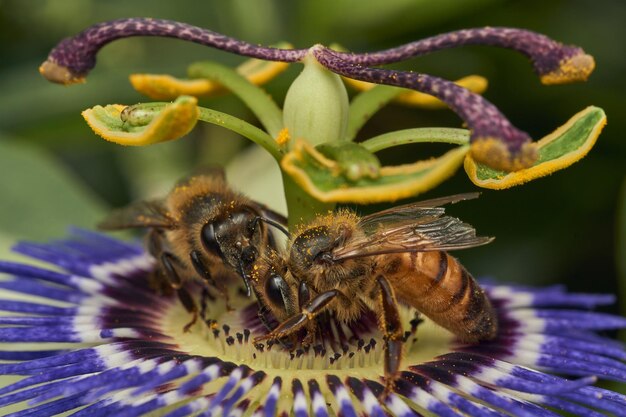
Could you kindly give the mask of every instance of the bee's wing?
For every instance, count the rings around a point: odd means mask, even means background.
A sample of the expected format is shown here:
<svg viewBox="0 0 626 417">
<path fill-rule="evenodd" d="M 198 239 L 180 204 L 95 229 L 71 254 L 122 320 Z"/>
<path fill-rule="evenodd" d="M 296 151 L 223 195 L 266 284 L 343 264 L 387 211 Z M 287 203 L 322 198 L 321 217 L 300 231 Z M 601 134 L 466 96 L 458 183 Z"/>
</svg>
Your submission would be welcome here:
<svg viewBox="0 0 626 417">
<path fill-rule="evenodd" d="M 443 205 L 476 198 L 479 196 L 479 193 L 464 193 L 411 203 L 395 207 L 368 215 L 361 218 L 359 226 L 367 232 L 370 230 L 376 230 L 389 224 L 398 225 L 396 224 L 403 221 L 414 222 L 420 217 L 427 216 L 429 211 L 433 209 L 435 213 L 443 213 L 443 209 L 437 208 Z"/>
<path fill-rule="evenodd" d="M 337 260 L 383 254 L 409 252 L 442 250 L 446 251 L 474 247 L 491 242 L 493 238 L 476 236 L 475 229 L 470 225 L 454 217 L 446 216 L 443 208 L 437 206 L 477 197 L 477 194 L 463 194 L 453 196 L 413 203 L 382 211 L 362 218 L 359 222 L 359 227 L 364 233 L 359 237 L 351 238 L 345 245 L 341 246 L 333 251 L 333 258 Z"/>
<path fill-rule="evenodd" d="M 160 200 L 155 200 L 151 201 L 141 201 L 133 203 L 125 207 L 113 210 L 102 222 L 98 224 L 99 228 L 105 230 L 115 230 L 131 228 L 156 227 L 159 228 L 172 228 L 176 225 L 174 220 L 167 213 Z"/>
</svg>

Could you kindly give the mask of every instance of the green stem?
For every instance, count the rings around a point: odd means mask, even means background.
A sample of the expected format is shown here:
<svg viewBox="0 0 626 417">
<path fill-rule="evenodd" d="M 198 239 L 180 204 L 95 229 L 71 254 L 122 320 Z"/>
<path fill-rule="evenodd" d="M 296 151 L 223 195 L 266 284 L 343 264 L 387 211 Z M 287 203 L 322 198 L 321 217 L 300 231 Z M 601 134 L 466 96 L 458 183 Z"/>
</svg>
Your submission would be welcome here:
<svg viewBox="0 0 626 417">
<path fill-rule="evenodd" d="M 257 117 L 265 129 L 272 137 L 276 137 L 283 127 L 283 120 L 282 111 L 268 94 L 262 89 L 249 82 L 248 80 L 229 67 L 212 62 L 199 62 L 191 65 L 188 69 L 188 75 L 193 78 L 202 78 L 217 82 L 238 96 Z"/>
<path fill-rule="evenodd" d="M 297 185 L 289 175 L 282 170 L 283 185 L 288 209 L 288 225 L 291 232 L 295 231 L 298 225 L 307 223 L 313 219 L 318 214 L 322 214 L 333 210 L 337 203 L 325 203 L 317 200 Z"/>
<path fill-rule="evenodd" d="M 430 143 L 434 142 L 455 144 L 458 145 L 465 145 L 469 143 L 469 131 L 465 129 L 447 128 L 415 128 L 411 129 L 400 130 L 384 134 L 371 138 L 361 143 L 367 150 L 374 153 L 384 149 L 400 145 L 415 143 Z"/>
<path fill-rule="evenodd" d="M 405 90 L 399 88 L 382 85 L 378 85 L 368 90 L 363 92 L 354 97 L 350 104 L 348 125 L 347 129 L 346 140 L 353 141 L 358 132 L 367 121 L 379 110 L 387 104 L 394 98 Z"/>
<path fill-rule="evenodd" d="M 280 149 L 274 138 L 264 131 L 238 118 L 231 115 L 210 109 L 199 107 L 199 120 L 209 123 L 221 126 L 237 133 L 251 140 L 265 149 L 278 161 L 283 157 Z"/>
</svg>

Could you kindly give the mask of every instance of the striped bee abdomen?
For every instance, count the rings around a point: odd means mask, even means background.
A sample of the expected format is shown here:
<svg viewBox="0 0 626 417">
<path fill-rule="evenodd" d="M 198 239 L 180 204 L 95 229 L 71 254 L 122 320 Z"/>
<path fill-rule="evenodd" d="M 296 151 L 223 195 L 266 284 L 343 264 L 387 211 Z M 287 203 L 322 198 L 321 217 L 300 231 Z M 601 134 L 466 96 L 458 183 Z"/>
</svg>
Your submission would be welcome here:
<svg viewBox="0 0 626 417">
<path fill-rule="evenodd" d="M 413 307 L 438 324 L 452 332 L 463 341 L 472 342 L 494 338 L 497 330 L 497 319 L 491 303 L 480 286 L 466 269 L 453 257 L 442 251 L 405 253 L 386 258 L 382 263 L 387 264 L 393 260 L 389 258 L 402 257 L 402 267 L 387 272 L 386 276 L 392 284 L 400 301 Z"/>
</svg>

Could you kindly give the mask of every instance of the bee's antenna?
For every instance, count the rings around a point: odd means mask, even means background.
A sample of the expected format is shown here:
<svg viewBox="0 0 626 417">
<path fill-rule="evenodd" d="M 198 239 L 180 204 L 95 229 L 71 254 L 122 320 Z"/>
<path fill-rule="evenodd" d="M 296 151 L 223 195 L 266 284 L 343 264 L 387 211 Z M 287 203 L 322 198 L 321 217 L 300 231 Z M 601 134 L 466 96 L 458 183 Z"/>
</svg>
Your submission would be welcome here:
<svg viewBox="0 0 626 417">
<path fill-rule="evenodd" d="M 287 238 L 290 238 L 290 235 L 287 229 L 281 224 L 275 221 L 265 217 L 258 216 L 256 217 L 255 218 L 255 222 L 262 221 L 274 227 L 287 236 Z"/>
</svg>

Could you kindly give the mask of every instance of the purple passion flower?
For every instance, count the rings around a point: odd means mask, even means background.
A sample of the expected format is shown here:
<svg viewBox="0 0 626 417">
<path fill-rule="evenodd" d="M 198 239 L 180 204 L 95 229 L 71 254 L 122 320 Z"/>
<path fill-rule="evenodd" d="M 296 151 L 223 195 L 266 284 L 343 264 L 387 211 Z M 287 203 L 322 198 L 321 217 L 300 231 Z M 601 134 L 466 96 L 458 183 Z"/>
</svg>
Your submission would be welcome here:
<svg viewBox="0 0 626 417">
<path fill-rule="evenodd" d="M 612 295 L 570 294 L 561 287 L 531 288 L 492 284 L 483 286 L 497 312 L 500 327 L 495 340 L 464 346 L 413 310 L 403 309 L 401 314 L 405 333 L 402 372 L 394 392 L 382 400 L 383 344 L 373 316 L 365 315 L 350 325 L 341 325 L 330 316 L 317 346 L 289 351 L 279 344 L 253 345 L 253 339 L 267 331 L 258 318 L 256 303 L 236 292 L 231 299 L 235 309 L 227 312 L 222 299 L 210 299 L 205 323 L 198 322 L 187 332 L 182 331 L 190 317 L 176 297 L 155 294 L 147 280 L 155 262 L 140 246 L 88 231 L 74 230 L 69 238 L 45 244 L 19 242 L 14 251 L 38 260 L 38 264 L 0 261 L 0 363 L 0 372 L 5 382 L 0 389 L 0 407 L 11 416 L 50 416 L 59 414 L 77 416 L 316 416 L 478 416 L 485 417 L 574 415 L 579 416 L 626 416 L 626 395 L 591 385 L 598 379 L 626 382 L 626 352 L 621 344 L 598 333 L 626 327 L 626 318 L 591 311 L 594 307 L 615 302 Z"/>
</svg>

